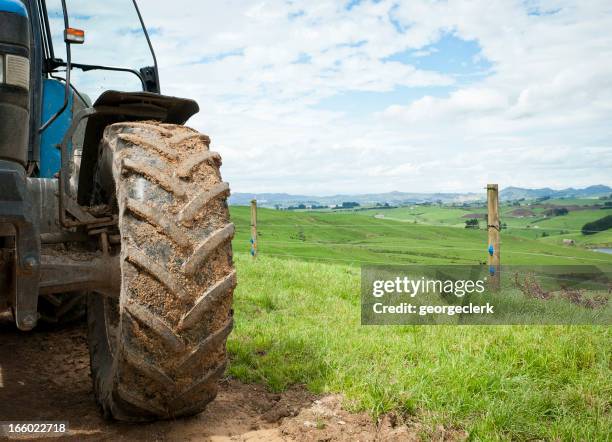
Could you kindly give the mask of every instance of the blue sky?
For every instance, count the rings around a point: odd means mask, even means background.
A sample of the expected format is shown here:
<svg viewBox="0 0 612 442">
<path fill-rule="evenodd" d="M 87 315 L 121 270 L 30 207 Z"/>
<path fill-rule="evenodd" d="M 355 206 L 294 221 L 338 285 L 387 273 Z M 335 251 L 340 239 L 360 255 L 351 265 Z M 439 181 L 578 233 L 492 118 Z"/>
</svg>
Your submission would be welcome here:
<svg viewBox="0 0 612 442">
<path fill-rule="evenodd" d="M 612 5 L 609 1 L 529 0 L 428 1 L 424 0 L 334 1 L 235 0 L 222 3 L 191 0 L 149 0 L 140 4 L 158 54 L 163 92 L 197 99 L 202 111 L 188 123 L 212 137 L 212 148 L 223 154 L 223 175 L 237 192 L 285 192 L 312 194 L 398 191 L 478 191 L 488 182 L 497 182 L 502 186 L 546 187 L 578 187 L 599 183 L 612 185 L 612 125 Z M 91 46 L 109 64 L 146 63 L 143 41 L 136 33 L 125 33 L 134 26 L 134 17 L 117 12 L 129 7 L 129 0 L 111 0 L 102 4 L 81 3 L 75 14 L 97 17 L 95 22 L 87 23 Z M 78 77 L 82 84 L 103 84 Z"/>
<path fill-rule="evenodd" d="M 420 49 L 408 49 L 385 58 L 386 61 L 395 61 L 416 66 L 421 69 L 444 72 L 460 78 L 477 77 L 482 77 L 490 70 L 492 65 L 482 54 L 481 48 L 476 40 L 466 40 L 451 33 L 445 33 L 436 41 L 431 44 Z"/>
<path fill-rule="evenodd" d="M 450 85 L 414 87 L 398 86 L 388 91 L 349 91 L 337 94 L 321 100 L 315 107 L 322 109 L 344 112 L 357 116 L 366 117 L 376 112 L 381 112 L 389 106 L 396 104 L 407 104 L 425 96 L 442 97 L 448 97 L 452 91 L 478 82 L 491 73 L 492 65 L 481 53 L 481 49 L 477 41 L 470 41 L 462 39 L 450 33 L 446 33 L 433 43 L 421 49 L 407 49 L 384 58 L 383 62 L 398 62 L 424 70 L 442 73 L 451 76 L 455 82 Z"/>
</svg>

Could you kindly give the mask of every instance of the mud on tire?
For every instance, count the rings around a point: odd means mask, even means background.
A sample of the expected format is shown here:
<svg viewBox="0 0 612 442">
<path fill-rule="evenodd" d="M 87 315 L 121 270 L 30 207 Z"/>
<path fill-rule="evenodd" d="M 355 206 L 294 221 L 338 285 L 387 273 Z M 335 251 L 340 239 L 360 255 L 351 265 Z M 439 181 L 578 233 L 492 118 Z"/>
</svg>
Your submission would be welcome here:
<svg viewBox="0 0 612 442">
<path fill-rule="evenodd" d="M 186 127 L 152 122 L 115 123 L 106 128 L 101 143 L 97 176 L 98 202 L 113 203 L 119 216 L 121 247 L 110 252 L 120 254 L 122 284 L 119 300 L 94 294 L 88 298 L 88 328 L 90 355 L 95 394 L 106 416 L 125 421 L 142 421 L 198 414 L 216 396 L 218 380 L 225 371 L 227 360 L 225 341 L 232 328 L 232 296 L 236 281 L 232 260 L 231 241 L 234 231 L 227 208 L 228 185 L 221 180 L 219 154 L 210 151 L 208 137 Z"/>
</svg>

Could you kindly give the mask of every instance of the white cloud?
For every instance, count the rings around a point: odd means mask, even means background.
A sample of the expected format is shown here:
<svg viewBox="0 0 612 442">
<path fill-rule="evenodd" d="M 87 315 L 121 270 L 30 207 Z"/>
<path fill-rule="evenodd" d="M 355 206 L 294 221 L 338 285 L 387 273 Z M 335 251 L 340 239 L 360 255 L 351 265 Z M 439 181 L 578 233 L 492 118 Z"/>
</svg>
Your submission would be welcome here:
<svg viewBox="0 0 612 442">
<path fill-rule="evenodd" d="M 612 32 L 612 4 L 608 1 L 449 1 L 361 2 L 348 10 L 341 1 L 246 1 L 220 2 L 185 0 L 166 2 L 149 0 L 140 4 L 147 25 L 157 30 L 152 37 L 159 58 L 163 93 L 196 98 L 202 109 L 189 123 L 212 137 L 213 147 L 224 155 L 223 175 L 237 192 L 279 191 L 317 193 L 388 191 L 450 191 L 479 190 L 489 180 L 505 185 L 568 187 L 599 183 L 612 184 Z M 437 51 L 436 43 L 447 34 L 478 43 L 482 52 L 474 57 L 491 63 L 489 76 L 476 76 L 469 82 L 448 72 L 419 69 L 416 61 Z M 366 116 L 348 106 L 343 112 L 324 110 L 317 106 L 321 100 L 355 92 L 387 93 L 401 87 L 430 87 L 450 86 L 454 89 L 446 96 L 422 96 L 407 102 L 399 97 L 391 106 Z M 388 56 L 408 50 L 414 51 L 415 65 L 386 60 Z M 362 107 L 358 94 L 354 97 L 354 108 Z"/>
</svg>

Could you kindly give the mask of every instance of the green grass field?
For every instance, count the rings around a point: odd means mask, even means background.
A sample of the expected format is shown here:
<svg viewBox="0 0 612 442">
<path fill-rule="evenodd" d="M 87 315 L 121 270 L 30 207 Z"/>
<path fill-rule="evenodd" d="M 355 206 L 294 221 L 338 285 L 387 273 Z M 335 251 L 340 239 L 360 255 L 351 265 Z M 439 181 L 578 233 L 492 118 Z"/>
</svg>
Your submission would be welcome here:
<svg viewBox="0 0 612 442">
<path fill-rule="evenodd" d="M 476 264 L 486 261 L 487 231 L 452 227 L 432 226 L 388 219 L 380 219 L 373 216 L 357 216 L 360 212 L 348 213 L 279 211 L 268 209 L 259 209 L 258 216 L 259 248 L 262 254 L 287 258 L 315 260 L 351 264 L 370 263 L 393 264 Z M 510 230 L 502 234 L 502 248 L 503 262 L 507 264 L 585 264 L 612 263 L 612 256 L 577 247 L 569 247 L 545 241 L 516 236 Z M 248 252 L 250 248 L 250 213 L 248 207 L 232 207 L 231 215 L 237 230 L 234 246 L 234 250 Z"/>
<path fill-rule="evenodd" d="M 601 232 L 591 235 L 583 235 L 579 233 L 573 233 L 561 236 L 554 236 L 543 238 L 541 238 L 541 241 L 554 244 L 562 244 L 562 240 L 565 238 L 570 239 L 574 239 L 577 245 L 591 248 L 598 247 L 603 247 L 612 248 L 612 230 L 606 230 L 608 231 Z"/>
<path fill-rule="evenodd" d="M 407 420 L 467 430 L 472 440 L 608 440 L 612 423 L 610 400 L 612 393 L 610 349 L 612 341 L 608 326 L 364 326 L 360 325 L 360 263 L 478 264 L 486 259 L 486 232 L 377 218 L 360 213 L 283 212 L 259 209 L 258 223 L 260 254 L 256 260 L 249 258 L 249 208 L 231 207 L 232 219 L 238 229 L 233 243 L 239 284 L 235 294 L 235 329 L 228 342 L 231 359 L 230 374 L 244 381 L 262 383 L 276 392 L 300 383 L 316 393 L 343 393 L 348 409 L 369 411 L 374 418 L 391 410 Z M 557 244 L 549 237 L 535 240 L 502 232 L 502 259 L 505 264 L 612 264 L 612 255 Z"/>
<path fill-rule="evenodd" d="M 293 384 L 303 384 L 317 393 L 342 393 L 350 410 L 368 410 L 373 416 L 392 411 L 409 420 L 417 420 L 433 427 L 438 424 L 467 430 L 473 440 L 609 440 L 611 387 L 610 376 L 610 332 L 608 327 L 582 326 L 360 326 L 359 268 L 345 265 L 325 264 L 261 256 L 255 261 L 240 252 L 236 257 L 239 283 L 235 296 L 235 330 L 228 341 L 231 358 L 230 374 L 244 381 L 261 383 L 278 392 Z"/>
<path fill-rule="evenodd" d="M 372 209 L 355 212 L 367 216 L 372 216 L 376 214 L 381 215 L 385 218 L 391 220 L 398 220 L 422 224 L 463 227 L 466 220 L 464 216 L 472 214 L 486 214 L 486 208 L 460 208 L 429 206 L 422 206 L 412 206 L 381 210 L 379 209 Z"/>
<path fill-rule="evenodd" d="M 507 226 L 506 234 L 531 239 L 541 239 L 543 234 L 561 239 L 565 238 L 580 239 L 582 226 L 586 223 L 611 214 L 612 210 L 604 210 L 597 208 L 587 208 L 586 206 L 602 202 L 598 200 L 588 199 L 569 199 L 565 200 L 546 200 L 546 208 L 539 205 L 524 205 L 520 207 L 505 205 L 500 206 L 501 221 Z M 389 221 L 393 220 L 433 226 L 443 226 L 463 227 L 470 214 L 474 217 L 486 215 L 486 207 L 461 208 L 442 206 L 436 206 L 416 205 L 412 206 L 389 209 L 374 209 L 361 210 L 354 213 L 367 217 L 380 217 Z M 573 208 L 582 206 L 583 210 L 572 210 L 565 216 L 546 217 L 545 212 L 551 205 L 559 207 L 569 206 Z M 521 217 L 514 214 L 517 209 L 533 212 L 533 216 L 527 216 Z M 578 241 L 586 245 L 607 245 L 607 240 L 603 244 L 592 242 L 594 237 L 588 242 Z M 486 227 L 486 220 L 479 218 L 482 229 Z"/>
</svg>

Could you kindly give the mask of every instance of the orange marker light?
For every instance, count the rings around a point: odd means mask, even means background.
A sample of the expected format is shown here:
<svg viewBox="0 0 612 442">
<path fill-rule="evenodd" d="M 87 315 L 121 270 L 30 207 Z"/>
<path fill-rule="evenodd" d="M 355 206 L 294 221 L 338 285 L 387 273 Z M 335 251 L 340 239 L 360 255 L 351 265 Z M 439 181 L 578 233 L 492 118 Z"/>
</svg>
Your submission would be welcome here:
<svg viewBox="0 0 612 442">
<path fill-rule="evenodd" d="M 83 44 L 85 39 L 85 31 L 83 30 L 72 28 L 68 28 L 64 30 L 64 41 L 67 43 L 79 44 Z"/>
</svg>

